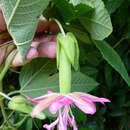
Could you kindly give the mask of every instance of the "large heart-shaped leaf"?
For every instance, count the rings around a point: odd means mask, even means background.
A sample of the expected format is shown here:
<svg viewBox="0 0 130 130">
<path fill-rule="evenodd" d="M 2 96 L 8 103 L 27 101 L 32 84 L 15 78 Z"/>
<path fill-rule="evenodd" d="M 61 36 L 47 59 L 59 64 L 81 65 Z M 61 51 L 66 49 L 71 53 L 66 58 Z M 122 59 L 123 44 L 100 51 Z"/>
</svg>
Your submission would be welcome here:
<svg viewBox="0 0 130 130">
<path fill-rule="evenodd" d="M 92 1 L 95 8 L 95 10 L 92 14 L 92 15 L 85 17 L 81 18 L 80 20 L 84 27 L 88 30 L 91 35 L 93 39 L 98 40 L 102 40 L 110 35 L 113 29 L 112 26 L 109 14 L 108 13 L 104 6 L 104 2 L 103 4 L 102 0 L 90 0 Z"/>
<path fill-rule="evenodd" d="M 59 91 L 59 75 L 58 73 L 54 73 L 56 72 L 54 62 L 53 62 L 44 61 L 44 59 L 41 59 L 37 60 L 37 59 L 24 66 L 21 72 L 20 76 L 20 80 L 21 90 L 20 89 L 21 94 L 23 94 L 27 95 L 31 97 L 35 97 L 43 95 L 49 90 L 51 90 L 57 92 Z M 98 84 L 95 80 L 84 74 L 80 72 L 73 72 L 72 75 L 72 91 L 79 91 L 88 92 L 94 89 Z"/>
<path fill-rule="evenodd" d="M 16 44 L 21 56 L 21 57 L 23 61 L 26 54 L 32 40 L 38 23 L 40 15 L 42 14 L 43 10 L 45 10 L 48 5 L 50 0 L 0 0 L 0 4 L 2 8 L 3 13 L 5 18 L 9 33 L 10 33 L 13 38 L 15 44 Z"/>
<path fill-rule="evenodd" d="M 96 41 L 94 42 L 97 48 L 99 49 L 103 56 L 106 61 L 118 72 L 119 72 L 119 73 L 126 82 L 130 88 L 130 78 L 124 65 L 120 57 L 114 49 L 108 44 L 104 41 Z"/>
</svg>

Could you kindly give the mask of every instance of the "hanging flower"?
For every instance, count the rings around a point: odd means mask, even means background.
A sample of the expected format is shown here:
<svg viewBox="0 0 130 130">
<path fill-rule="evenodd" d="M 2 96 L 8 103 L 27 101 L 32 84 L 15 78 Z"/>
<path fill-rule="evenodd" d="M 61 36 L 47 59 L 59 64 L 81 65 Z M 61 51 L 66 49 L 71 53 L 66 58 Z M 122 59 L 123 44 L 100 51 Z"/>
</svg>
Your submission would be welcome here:
<svg viewBox="0 0 130 130">
<path fill-rule="evenodd" d="M 59 114 L 59 115 L 55 121 L 49 125 L 47 124 L 46 123 L 43 127 L 47 129 L 47 130 L 51 130 L 54 129 L 55 126 L 58 125 L 58 129 L 61 130 L 67 130 L 67 124 L 69 124 L 72 129 L 73 127 L 73 130 L 77 130 L 79 128 L 77 128 L 75 120 L 71 110 L 71 106 L 74 105 L 84 112 L 84 113 L 93 115 L 96 111 L 96 107 L 94 104 L 94 102 L 99 102 L 103 104 L 106 102 L 110 102 L 111 101 L 105 98 L 101 98 L 84 93 L 80 92 L 75 92 L 64 95 L 64 94 L 50 92 L 46 94 L 46 95 L 35 98 L 32 99 L 28 97 L 28 101 L 32 104 L 36 104 L 36 105 L 32 112 L 32 117 L 34 117 L 39 113 L 47 108 L 49 108 L 49 109 L 52 114 L 56 114 L 57 110 Z M 64 109 L 61 109 L 62 108 Z"/>
</svg>

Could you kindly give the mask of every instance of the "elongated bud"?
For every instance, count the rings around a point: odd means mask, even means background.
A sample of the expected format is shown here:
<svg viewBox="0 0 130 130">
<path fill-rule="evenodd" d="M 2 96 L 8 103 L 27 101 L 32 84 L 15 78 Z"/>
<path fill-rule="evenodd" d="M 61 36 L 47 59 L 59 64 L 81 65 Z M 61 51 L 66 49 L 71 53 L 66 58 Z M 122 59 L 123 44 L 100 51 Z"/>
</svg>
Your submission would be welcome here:
<svg viewBox="0 0 130 130">
<path fill-rule="evenodd" d="M 62 33 L 58 34 L 57 41 L 57 67 L 59 70 L 59 82 L 60 92 L 66 94 L 70 92 L 71 90 L 71 64 L 75 70 L 78 70 L 79 66 L 79 49 L 77 41 L 74 35 L 70 32 L 69 31 L 66 35 L 63 31 Z"/>
</svg>

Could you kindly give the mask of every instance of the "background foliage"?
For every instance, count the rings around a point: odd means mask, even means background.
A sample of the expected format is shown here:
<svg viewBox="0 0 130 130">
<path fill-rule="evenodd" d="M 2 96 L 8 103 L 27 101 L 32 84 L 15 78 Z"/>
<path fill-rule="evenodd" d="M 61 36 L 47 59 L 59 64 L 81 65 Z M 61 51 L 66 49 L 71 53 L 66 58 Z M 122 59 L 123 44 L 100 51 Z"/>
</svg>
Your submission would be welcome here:
<svg viewBox="0 0 130 130">
<path fill-rule="evenodd" d="M 86 3 L 87 6 L 83 6 L 82 2 L 85 1 L 81 0 L 81 3 L 77 7 L 75 2 L 76 10 L 80 11 L 78 15 L 74 13 L 72 4 L 66 4 L 64 0 L 60 1 L 54 0 L 54 3 L 50 4 L 49 7 L 45 10 L 44 15 L 49 18 L 50 17 L 54 17 L 62 21 L 64 27 L 66 31 L 72 31 L 76 35 L 79 42 L 80 52 L 80 70 L 82 73 L 79 72 L 73 76 L 74 80 L 73 79 L 74 88 L 77 90 L 89 92 L 92 94 L 102 97 L 102 96 L 107 97 L 113 102 L 104 106 L 97 105 L 97 113 L 93 116 L 87 116 L 77 109 L 73 110 L 80 130 L 130 130 L 130 87 L 130 79 L 128 75 L 130 72 L 130 19 L 129 15 L 130 5 L 130 0 L 104 0 L 105 5 L 111 17 L 113 28 L 113 33 L 111 24 L 106 21 L 104 24 L 103 21 L 100 17 L 105 14 L 100 13 L 100 16 L 96 15 L 93 17 L 90 15 L 87 19 L 83 16 L 87 13 L 88 14 L 93 11 L 93 7 L 91 3 Z M 57 83 L 58 79 L 55 61 L 50 61 L 43 59 L 37 59 L 21 68 L 17 68 L 17 71 L 21 71 L 19 80 L 18 78 L 19 74 L 15 73 L 10 70 L 6 76 L 4 80 L 4 91 L 7 93 L 14 90 L 20 90 L 20 94 L 27 94 L 33 97 L 40 95 L 45 92 L 47 87 L 54 85 L 54 89 L 58 87 Z M 49 122 L 54 119 L 52 117 L 43 121 L 36 119 L 32 119 L 28 116 L 18 112 L 14 112 L 10 119 L 11 122 L 15 124 L 19 130 L 25 130 L 42 129 L 42 123 Z M 104 10 L 101 0 L 94 1 L 96 0 L 92 0 L 98 8 L 96 12 Z M 103 41 L 93 41 L 96 40 L 102 40 L 112 32 L 112 34 L 107 38 Z M 45 84 L 44 90 L 40 91 L 41 90 L 43 79 Z M 106 19 L 110 20 L 109 19 L 109 15 L 106 11 Z M 64 24 L 64 23 L 72 22 L 71 26 Z M 90 24 L 91 19 L 91 31 L 88 25 Z M 10 115 L 11 111 L 7 109 L 8 114 Z M 36 84 L 38 86 L 34 92 Z M 1 122 L 2 120 L 2 115 L 0 114 Z M 64 5 L 64 11 L 61 5 Z M 97 20 L 100 24 L 95 23 Z M 83 17 L 79 19 L 79 15 Z M 87 23 L 87 25 L 84 25 L 84 22 Z M 84 8 L 83 12 L 80 10 Z M 101 31 L 101 25 L 103 26 Z M 5 129 L 9 130 L 9 128 L 5 128 Z M 91 39 L 89 34 L 91 34 Z M 41 67 L 40 71 L 36 71 L 40 69 Z M 35 69 L 31 69 L 35 67 Z"/>
</svg>

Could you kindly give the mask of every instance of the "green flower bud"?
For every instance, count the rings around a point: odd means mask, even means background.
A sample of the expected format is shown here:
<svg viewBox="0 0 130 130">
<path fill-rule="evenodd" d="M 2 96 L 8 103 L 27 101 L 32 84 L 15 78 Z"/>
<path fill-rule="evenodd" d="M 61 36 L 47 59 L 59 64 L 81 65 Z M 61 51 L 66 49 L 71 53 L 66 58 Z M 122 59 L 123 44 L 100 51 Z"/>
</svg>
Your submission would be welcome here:
<svg viewBox="0 0 130 130">
<path fill-rule="evenodd" d="M 26 99 L 24 97 L 20 96 L 14 96 L 10 102 L 9 100 L 8 107 L 9 109 L 21 112 L 31 115 L 32 109 L 33 111 L 33 106 L 32 106 L 29 104 L 28 103 Z M 41 120 L 45 119 L 45 114 L 41 112 L 41 113 L 38 114 L 36 118 L 41 119 Z"/>
<path fill-rule="evenodd" d="M 63 48 L 66 55 L 70 63 L 74 68 L 76 70 L 78 70 L 79 64 L 79 49 L 77 41 L 74 35 L 72 34 L 74 33 L 68 32 L 64 37 L 64 35 L 60 33 L 59 35 L 58 33 L 57 41 L 58 39 L 57 48 L 57 67 L 59 68 L 60 61 L 59 59 L 61 51 L 61 48 Z"/>
</svg>

